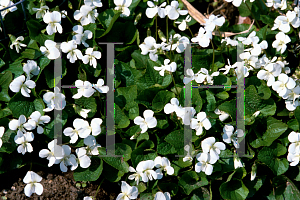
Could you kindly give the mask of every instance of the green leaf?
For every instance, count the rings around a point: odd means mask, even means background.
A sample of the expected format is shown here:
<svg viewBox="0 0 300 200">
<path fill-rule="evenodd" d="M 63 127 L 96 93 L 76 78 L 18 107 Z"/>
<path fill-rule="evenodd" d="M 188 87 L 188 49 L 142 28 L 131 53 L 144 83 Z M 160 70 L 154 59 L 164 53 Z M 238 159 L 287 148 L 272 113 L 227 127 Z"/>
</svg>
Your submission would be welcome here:
<svg viewBox="0 0 300 200">
<path fill-rule="evenodd" d="M 6 71 L 3 75 L 1 72 L 0 77 L 0 84 L 1 88 L 0 97 L 0 101 L 3 101 L 8 102 L 10 99 L 10 97 L 8 93 L 9 89 L 9 85 L 12 81 L 12 73 L 10 71 Z"/>
<path fill-rule="evenodd" d="M 126 63 L 119 61 L 115 59 L 115 72 L 116 76 L 115 80 L 118 81 L 122 81 L 127 86 L 136 85 L 137 80 L 141 77 L 143 76 L 142 72 L 136 69 L 131 67 L 131 66 Z"/>
<path fill-rule="evenodd" d="M 132 151 L 129 145 L 124 144 L 120 143 L 116 143 L 114 146 L 115 150 L 115 155 L 123 155 L 123 160 L 122 162 L 121 157 L 109 157 L 105 156 L 101 158 L 108 164 L 116 169 L 125 173 L 129 172 L 129 166 L 127 162 L 131 157 Z M 106 150 L 103 146 L 102 148 L 99 148 L 99 154 L 102 155 L 106 155 Z"/>
<path fill-rule="evenodd" d="M 44 105 L 43 100 L 38 98 L 32 97 L 32 93 L 30 98 L 26 97 L 25 97 L 19 92 L 10 99 L 8 106 L 9 108 L 12 112 L 14 118 L 19 118 L 20 115 L 24 115 L 28 118 L 34 111 L 38 111 L 43 114 Z"/>
<path fill-rule="evenodd" d="M 226 91 L 222 91 L 224 92 L 217 93 L 216 96 L 217 97 L 223 100 L 227 99 L 228 97 L 229 99 L 229 95 Z"/>
<path fill-rule="evenodd" d="M 192 88 L 192 104 L 195 105 L 194 107 L 197 113 L 201 111 L 202 105 L 203 104 L 202 99 L 199 93 L 199 88 Z"/>
<path fill-rule="evenodd" d="M 247 196 L 249 192 L 248 188 L 246 187 L 242 181 L 237 180 L 233 180 L 231 181 L 222 183 L 219 189 L 221 195 L 224 199 L 237 200 L 242 200 L 246 199 Z"/>
<path fill-rule="evenodd" d="M 298 105 L 294 112 L 295 117 L 297 120 L 299 125 L 298 130 L 300 130 L 300 108 Z"/>
<path fill-rule="evenodd" d="M 0 68 L 5 65 L 5 63 L 0 57 Z M 0 51 L 1 51 L 1 50 L 0 49 Z"/>
<path fill-rule="evenodd" d="M 247 198 L 253 197 L 256 193 L 263 185 L 264 182 L 266 178 L 266 175 L 265 175 L 261 177 L 256 177 L 253 181 L 245 179 L 243 180 L 245 185 L 249 190 L 249 194 L 248 194 Z"/>
<path fill-rule="evenodd" d="M 198 177 L 197 173 L 194 171 L 188 171 L 183 174 L 178 183 L 180 187 L 182 187 L 185 194 L 189 195 L 192 191 L 206 185 L 208 185 L 208 181 L 205 174 L 201 172 Z M 200 181 L 199 179 L 200 177 Z"/>
<path fill-rule="evenodd" d="M 182 130 L 176 130 L 172 132 L 166 136 L 164 140 L 173 146 L 177 151 L 182 150 L 183 150 L 184 144 L 184 131 Z"/>
<path fill-rule="evenodd" d="M 102 172 L 103 168 L 103 160 L 98 157 L 91 157 L 91 164 L 88 168 L 84 168 L 78 167 L 74 172 L 73 174 L 75 182 L 80 181 L 96 181 L 100 176 Z"/>
<path fill-rule="evenodd" d="M 268 199 L 282 199 L 295 200 L 299 199 L 300 193 L 300 192 L 298 188 L 287 176 L 282 175 L 280 176 L 274 177 L 272 182 L 273 184 L 273 188 L 277 188 L 275 190 L 275 196 L 273 192 L 274 191 L 271 191 L 269 197 L 268 195 Z"/>
<path fill-rule="evenodd" d="M 166 90 L 162 90 L 158 92 L 154 98 L 152 102 L 152 107 L 154 112 L 160 112 L 168 102 L 170 102 L 171 99 L 175 97 L 175 94 L 172 92 Z"/>
<path fill-rule="evenodd" d="M 240 16 L 245 17 L 250 16 L 251 14 L 252 3 L 247 0 L 246 2 L 241 1 L 243 2 L 241 4 L 238 8 Z"/>
<path fill-rule="evenodd" d="M 82 97 L 78 99 L 75 99 L 74 103 L 82 108 L 86 109 L 90 109 L 90 112 L 88 114 L 88 118 L 91 118 L 96 114 L 97 110 L 97 106 L 96 99 L 93 97 L 85 98 L 87 97 Z M 78 110 L 77 113 L 79 114 Z"/>
<path fill-rule="evenodd" d="M 157 157 L 157 153 L 152 150 L 150 150 L 154 147 L 154 143 L 150 140 L 146 140 L 148 141 L 145 141 L 140 145 L 134 151 L 133 150 L 131 154 L 131 158 L 132 166 L 135 168 L 138 164 L 140 162 L 146 160 L 153 160 Z"/>
<path fill-rule="evenodd" d="M 287 122 L 288 128 L 292 129 L 292 130 L 297 132 L 299 129 L 299 124 L 297 120 L 295 119 L 291 119 L 293 120 L 290 120 Z"/>
<path fill-rule="evenodd" d="M 43 23 L 39 23 L 37 20 L 31 19 L 27 21 L 26 24 L 29 31 L 29 35 L 31 39 L 34 39 L 41 34 L 41 30 L 44 26 L 44 24 Z"/>
<path fill-rule="evenodd" d="M 284 173 L 288 170 L 289 166 L 289 163 L 286 158 L 282 158 L 280 159 L 276 157 L 286 154 L 286 148 L 282 145 L 278 143 L 275 144 L 273 144 L 269 147 L 265 147 L 261 149 L 258 155 L 258 160 L 259 160 L 264 163 L 272 170 L 275 175 L 280 175 Z"/>
<path fill-rule="evenodd" d="M 18 145 L 15 143 L 14 138 L 16 134 L 15 131 L 8 129 L 7 129 L 5 133 L 3 135 L 1 139 L 3 144 L 2 145 L 1 149 L 0 147 L 0 152 L 5 152 L 10 154 L 11 153 L 16 149 Z"/>
<path fill-rule="evenodd" d="M 227 101 L 221 104 L 218 108 L 218 109 L 227 113 L 228 113 L 231 117 L 234 122 L 236 119 L 236 100 L 234 99 L 230 101 Z"/>
<path fill-rule="evenodd" d="M 9 68 L 3 71 L 4 72 L 8 71 L 14 74 L 14 78 L 16 78 L 24 73 L 22 63 L 20 63 L 24 60 L 18 60 L 11 64 L 9 64 Z"/>
<path fill-rule="evenodd" d="M 100 13 L 98 17 L 101 23 L 104 27 L 106 29 L 104 33 L 103 32 L 99 32 L 101 33 L 99 34 L 98 35 L 96 31 L 96 38 L 100 38 L 104 36 L 108 33 L 109 33 L 113 26 L 116 20 L 117 20 L 121 13 L 119 12 L 115 12 L 114 10 L 108 9 L 103 12 Z"/>
<path fill-rule="evenodd" d="M 54 139 L 54 131 L 57 131 L 56 134 L 60 134 L 58 133 L 59 131 L 62 136 L 63 132 L 62 134 L 63 129 L 59 130 L 61 126 L 62 129 L 67 122 L 68 116 L 68 115 L 64 109 L 62 112 L 62 115 L 56 115 L 58 116 L 54 119 L 51 119 L 52 121 L 46 125 L 45 126 L 44 130 L 44 134 L 51 139 Z M 56 129 L 55 127 L 56 125 Z"/>
<path fill-rule="evenodd" d="M 214 111 L 216 107 L 216 101 L 214 96 L 213 93 L 212 93 L 208 90 L 206 90 L 206 98 L 208 103 L 207 107 L 207 111 Z"/>
<path fill-rule="evenodd" d="M 200 189 L 196 190 L 194 190 L 192 194 L 193 194 L 193 195 L 190 200 L 208 200 L 210 199 L 210 195 L 208 189 L 204 188 L 206 187 L 201 187 L 201 191 Z"/>
<path fill-rule="evenodd" d="M 39 46 L 45 46 L 44 44 L 46 40 L 50 40 L 54 41 L 54 38 L 55 34 L 50 35 L 46 35 L 42 33 L 38 34 L 34 39 L 41 45 Z"/>
<path fill-rule="evenodd" d="M 116 103 L 115 105 L 115 123 L 117 128 L 125 128 L 129 126 L 130 122 L 130 120 L 128 118 Z"/>
</svg>

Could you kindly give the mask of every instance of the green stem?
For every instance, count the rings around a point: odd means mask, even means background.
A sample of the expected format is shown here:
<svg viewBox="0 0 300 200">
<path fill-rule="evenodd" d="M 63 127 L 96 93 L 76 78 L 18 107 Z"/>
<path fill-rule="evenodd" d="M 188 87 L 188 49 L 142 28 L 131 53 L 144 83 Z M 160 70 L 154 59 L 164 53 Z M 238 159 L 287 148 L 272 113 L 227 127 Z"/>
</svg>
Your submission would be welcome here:
<svg viewBox="0 0 300 200">
<path fill-rule="evenodd" d="M 94 198 L 96 199 L 98 191 L 99 191 L 100 187 L 103 182 L 105 178 L 103 178 L 103 179 L 100 183 L 96 191 Z"/>
<path fill-rule="evenodd" d="M 214 69 L 214 65 L 215 55 L 215 51 L 214 46 L 212 40 L 211 41 L 211 42 L 213 50 L 213 55 L 212 66 Z"/>
<path fill-rule="evenodd" d="M 169 34 L 168 36 L 168 17 L 166 17 L 166 32 L 167 36 L 166 34 L 167 40 L 168 43 Z"/>
<path fill-rule="evenodd" d="M 211 181 L 209 186 L 210 196 L 210 200 L 212 200 L 212 194 L 211 185 Z"/>
<path fill-rule="evenodd" d="M 192 36 L 193 38 L 194 36 L 194 35 L 189 26 L 188 27 L 188 28 Z"/>
<path fill-rule="evenodd" d="M 155 18 L 156 24 L 156 38 L 155 38 L 157 42 L 157 14 L 156 16 L 156 20 Z"/>
<path fill-rule="evenodd" d="M 172 72 L 171 74 L 173 83 L 175 87 L 176 92 L 179 98 L 179 93 L 175 83 L 175 82 Z"/>
<path fill-rule="evenodd" d="M 256 19 L 250 8 L 246 2 L 245 4 L 251 13 L 252 18 L 254 19 L 256 24 L 259 29 L 261 28 Z"/>
<path fill-rule="evenodd" d="M 81 2 L 81 0 L 80 0 L 78 5 L 78 9 L 77 10 L 81 9 L 80 8 Z"/>
<path fill-rule="evenodd" d="M 74 25 L 70 18 L 66 15 L 65 15 L 68 20 L 69 20 L 72 25 L 73 27 Z"/>
</svg>

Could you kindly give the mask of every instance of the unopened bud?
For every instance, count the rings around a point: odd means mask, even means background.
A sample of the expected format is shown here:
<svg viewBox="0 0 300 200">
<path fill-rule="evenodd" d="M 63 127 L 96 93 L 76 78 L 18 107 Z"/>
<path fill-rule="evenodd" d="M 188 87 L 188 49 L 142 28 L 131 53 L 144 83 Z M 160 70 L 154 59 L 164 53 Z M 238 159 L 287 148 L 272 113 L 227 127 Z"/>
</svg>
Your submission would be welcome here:
<svg viewBox="0 0 300 200">
<path fill-rule="evenodd" d="M 69 0 L 68 2 L 68 7 L 71 9 L 73 9 L 72 4 Z"/>
<path fill-rule="evenodd" d="M 256 164 L 255 163 L 252 165 L 251 176 L 251 181 L 253 181 L 254 180 L 256 176 L 257 168 Z"/>
<path fill-rule="evenodd" d="M 147 37 L 151 36 L 151 31 L 149 27 L 147 30 Z"/>
<path fill-rule="evenodd" d="M 139 13 L 136 17 L 134 21 L 134 25 L 137 25 L 139 20 L 141 19 L 142 13 Z"/>
<path fill-rule="evenodd" d="M 168 41 L 167 40 L 163 32 L 159 29 L 158 32 L 159 38 L 164 42 Z"/>
</svg>

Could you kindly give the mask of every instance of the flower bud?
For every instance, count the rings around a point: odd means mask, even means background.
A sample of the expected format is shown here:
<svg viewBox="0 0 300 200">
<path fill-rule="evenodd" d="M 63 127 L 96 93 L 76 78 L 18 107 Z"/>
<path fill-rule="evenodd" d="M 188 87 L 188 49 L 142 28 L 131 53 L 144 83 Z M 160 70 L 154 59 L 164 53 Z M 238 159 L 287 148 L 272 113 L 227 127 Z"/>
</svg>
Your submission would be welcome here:
<svg viewBox="0 0 300 200">
<path fill-rule="evenodd" d="M 159 28 L 158 32 L 159 38 L 164 42 L 168 41 L 167 40 L 165 36 L 161 30 Z"/>
<path fill-rule="evenodd" d="M 251 181 L 253 181 L 254 180 L 256 176 L 257 168 L 256 164 L 255 163 L 252 165 L 251 176 Z"/>
<path fill-rule="evenodd" d="M 134 25 L 137 25 L 139 20 L 141 19 L 142 13 L 139 13 L 136 17 L 134 21 Z"/>
<path fill-rule="evenodd" d="M 151 36 L 151 31 L 149 27 L 148 26 L 147 33 L 147 37 Z"/>
</svg>

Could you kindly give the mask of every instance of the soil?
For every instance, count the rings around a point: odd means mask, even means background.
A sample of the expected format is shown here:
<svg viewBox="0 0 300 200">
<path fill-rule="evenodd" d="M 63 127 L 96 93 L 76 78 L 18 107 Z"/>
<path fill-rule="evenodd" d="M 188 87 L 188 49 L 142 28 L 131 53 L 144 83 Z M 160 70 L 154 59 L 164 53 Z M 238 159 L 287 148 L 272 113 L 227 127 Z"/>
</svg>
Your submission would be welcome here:
<svg viewBox="0 0 300 200">
<path fill-rule="evenodd" d="M 28 167 L 13 170 L 4 174 L 0 174 L 0 195 L 1 199 L 23 200 L 23 199 L 46 200 L 82 200 L 86 196 L 95 196 L 98 187 L 101 181 L 102 175 L 96 182 L 87 182 L 85 187 L 76 187 L 76 183 L 73 177 L 73 172 L 71 171 L 65 173 L 61 172 L 58 165 L 46 169 L 42 168 L 38 169 L 37 168 L 32 170 L 38 174 L 44 179 L 40 182 L 44 187 L 42 195 L 32 194 L 31 197 L 25 197 L 24 191 L 25 183 L 23 183 L 23 179 L 28 171 Z M 239 15 L 238 9 L 231 4 L 233 3 L 228 3 L 222 0 L 213 0 L 219 2 L 213 6 L 213 3 L 208 3 L 204 1 L 199 1 L 198 6 L 196 0 L 192 5 L 205 15 L 213 13 L 215 15 L 223 15 L 229 22 L 230 26 L 235 24 L 248 23 L 250 24 L 250 18 L 241 18 Z M 120 183 L 112 183 L 106 180 L 104 185 L 103 183 L 98 191 L 96 199 L 99 200 L 115 200 L 121 189 Z M 203 3 L 206 4 L 204 7 Z"/>
</svg>

